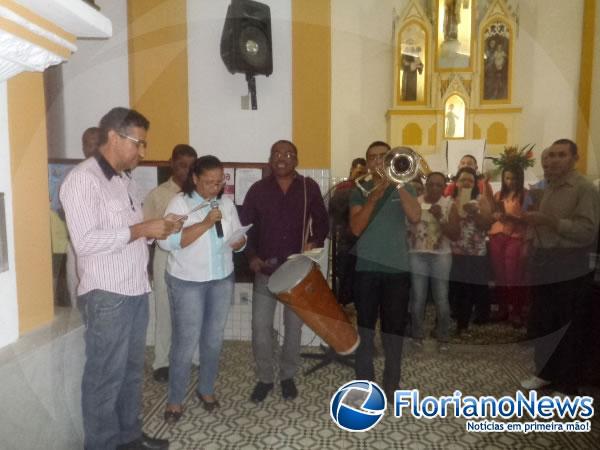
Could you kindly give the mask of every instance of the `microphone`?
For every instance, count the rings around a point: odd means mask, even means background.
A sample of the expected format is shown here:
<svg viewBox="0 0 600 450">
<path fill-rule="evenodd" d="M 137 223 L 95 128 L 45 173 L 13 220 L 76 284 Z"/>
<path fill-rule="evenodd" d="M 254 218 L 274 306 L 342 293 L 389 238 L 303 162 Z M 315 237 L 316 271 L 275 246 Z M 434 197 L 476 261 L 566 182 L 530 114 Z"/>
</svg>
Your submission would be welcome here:
<svg viewBox="0 0 600 450">
<path fill-rule="evenodd" d="M 222 224 L 220 220 L 219 220 L 215 222 L 215 226 L 218 238 L 223 238 L 223 231 Z M 219 205 L 217 200 L 213 199 L 210 203 L 211 210 L 212 209 L 217 209 Z"/>
</svg>

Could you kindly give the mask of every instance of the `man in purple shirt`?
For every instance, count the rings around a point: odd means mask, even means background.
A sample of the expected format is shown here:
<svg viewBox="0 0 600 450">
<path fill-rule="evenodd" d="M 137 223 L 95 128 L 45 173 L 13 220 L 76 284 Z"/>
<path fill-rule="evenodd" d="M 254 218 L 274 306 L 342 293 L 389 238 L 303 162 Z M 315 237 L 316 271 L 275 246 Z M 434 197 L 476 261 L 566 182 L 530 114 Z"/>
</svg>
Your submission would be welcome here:
<svg viewBox="0 0 600 450">
<path fill-rule="evenodd" d="M 258 380 L 251 397 L 251 401 L 258 403 L 263 401 L 274 386 L 273 341 L 272 334 L 274 315 L 277 299 L 267 288 L 268 277 L 292 254 L 322 246 L 328 231 L 328 216 L 319 187 L 314 180 L 302 176 L 295 171 L 298 161 L 297 148 L 291 141 L 279 140 L 272 145 L 269 162 L 273 175 L 256 182 L 249 190 L 244 201 L 241 217 L 242 224 L 255 224 L 249 231 L 246 252 L 251 269 L 255 274 L 252 311 L 253 349 Z M 300 345 L 302 321 L 288 306 L 284 306 L 284 320 L 285 336 L 279 364 L 279 376 L 283 399 L 294 399 L 297 395 L 297 389 L 293 380 L 300 363 Z"/>
</svg>

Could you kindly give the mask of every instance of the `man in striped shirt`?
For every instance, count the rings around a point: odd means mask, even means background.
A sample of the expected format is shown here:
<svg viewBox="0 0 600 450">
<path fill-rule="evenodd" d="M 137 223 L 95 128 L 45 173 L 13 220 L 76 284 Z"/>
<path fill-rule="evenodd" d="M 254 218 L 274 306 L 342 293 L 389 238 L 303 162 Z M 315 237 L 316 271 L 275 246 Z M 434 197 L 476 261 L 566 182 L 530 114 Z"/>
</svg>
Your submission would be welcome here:
<svg viewBox="0 0 600 450">
<path fill-rule="evenodd" d="M 148 295 L 150 288 L 147 271 L 148 255 L 147 239 L 163 239 L 172 233 L 180 230 L 182 222 L 178 216 L 170 215 L 159 219 L 144 221 L 140 200 L 136 198 L 134 184 L 129 174 L 145 155 L 148 120 L 138 112 L 125 108 L 113 108 L 100 121 L 101 134 L 98 152 L 75 167 L 69 174 L 61 187 L 60 194 L 72 243 L 77 257 L 77 267 L 80 280 L 78 288 L 78 304 L 85 326 L 86 361 L 82 381 L 82 407 L 86 449 L 168 449 L 168 441 L 151 438 L 142 433 L 140 415 L 145 339 L 148 320 Z"/>
</svg>

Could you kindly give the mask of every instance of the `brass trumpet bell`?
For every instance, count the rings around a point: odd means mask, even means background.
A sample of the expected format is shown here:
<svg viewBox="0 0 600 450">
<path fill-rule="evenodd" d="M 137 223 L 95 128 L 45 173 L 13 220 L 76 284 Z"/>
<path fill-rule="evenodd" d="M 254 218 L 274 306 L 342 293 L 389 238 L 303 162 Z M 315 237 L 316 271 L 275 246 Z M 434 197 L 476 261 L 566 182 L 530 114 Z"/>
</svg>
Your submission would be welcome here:
<svg viewBox="0 0 600 450">
<path fill-rule="evenodd" d="M 387 152 L 384 157 L 383 166 L 383 172 L 386 178 L 396 184 L 403 185 L 417 177 L 421 178 L 423 182 L 431 170 L 423 157 L 409 147 L 397 147 Z"/>
<path fill-rule="evenodd" d="M 397 185 L 403 185 L 417 177 L 421 178 L 424 184 L 426 176 L 432 171 L 423 157 L 409 147 L 395 147 L 387 152 L 384 156 L 382 166 L 376 169 L 377 173 L 382 177 Z M 355 179 L 355 184 L 366 198 L 374 190 L 376 186 L 369 190 L 361 184 L 368 181 L 373 178 L 371 172 Z"/>
</svg>

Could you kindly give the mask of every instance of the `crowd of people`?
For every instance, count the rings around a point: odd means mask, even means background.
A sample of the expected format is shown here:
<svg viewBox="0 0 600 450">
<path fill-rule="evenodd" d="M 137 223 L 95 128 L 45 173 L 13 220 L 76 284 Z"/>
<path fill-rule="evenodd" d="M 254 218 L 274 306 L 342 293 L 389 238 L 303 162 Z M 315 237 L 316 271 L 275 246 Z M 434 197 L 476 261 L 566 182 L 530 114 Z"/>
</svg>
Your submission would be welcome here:
<svg viewBox="0 0 600 450">
<path fill-rule="evenodd" d="M 390 146 L 380 140 L 370 144 L 364 158 L 353 160 L 350 180 L 335 187 L 328 212 L 317 182 L 296 172 L 299 153 L 294 143 L 283 139 L 272 144 L 269 159 L 270 175 L 252 185 L 239 212 L 231 200 L 221 196 L 225 182 L 223 164 L 215 155 L 199 156 L 190 145 L 176 145 L 171 158 L 172 176 L 143 199 L 137 198 L 131 172 L 145 155 L 149 122 L 139 111 L 115 107 L 99 121 L 97 149 L 69 173 L 59 191 L 77 264 L 77 301 L 85 326 L 86 359 L 82 384 L 82 407 L 86 449 L 168 449 L 169 442 L 142 434 L 140 415 L 145 340 L 148 317 L 148 294 L 154 286 L 156 313 L 154 379 L 168 384 L 168 398 L 164 413 L 165 422 L 175 424 L 185 412 L 184 398 L 193 365 L 198 365 L 197 399 L 208 413 L 221 406 L 215 389 L 225 325 L 235 289 L 233 252 L 244 252 L 255 275 L 252 302 L 252 343 L 257 381 L 248 399 L 259 404 L 272 392 L 278 379 L 282 398 L 291 401 L 299 395 L 295 380 L 299 370 L 302 320 L 289 306 L 284 305 L 284 337 L 279 361 L 274 361 L 273 321 L 277 298 L 268 290 L 268 278 L 293 254 L 321 247 L 330 233 L 338 245 L 335 257 L 341 278 L 333 285 L 341 304 L 355 303 L 360 343 L 356 351 L 355 378 L 376 381 L 374 337 L 379 320 L 385 360 L 381 385 L 389 399 L 400 385 L 404 336 L 410 335 L 418 348 L 425 337 L 425 306 L 430 295 L 437 312 L 435 335 L 441 352 L 448 351 L 452 332 L 468 339 L 470 324 L 509 319 L 518 328 L 529 322 L 528 332 L 535 338 L 536 374 L 523 382 L 523 388 L 534 389 L 549 385 L 566 394 L 577 391 L 580 344 L 586 331 L 586 299 L 592 282 L 588 255 L 595 250 L 600 214 L 599 192 L 575 170 L 578 146 L 566 139 L 555 141 L 543 154 L 544 184 L 525 189 L 523 167 L 506 165 L 501 172 L 501 189 L 494 194 L 488 180 L 479 174 L 475 157 L 465 155 L 451 183 L 442 172 L 429 173 L 424 182 L 394 184 L 382 174 L 381 166 Z M 496 308 L 491 315 L 488 286 L 493 283 Z M 245 236 L 238 233 L 242 226 L 253 224 Z"/>
</svg>

